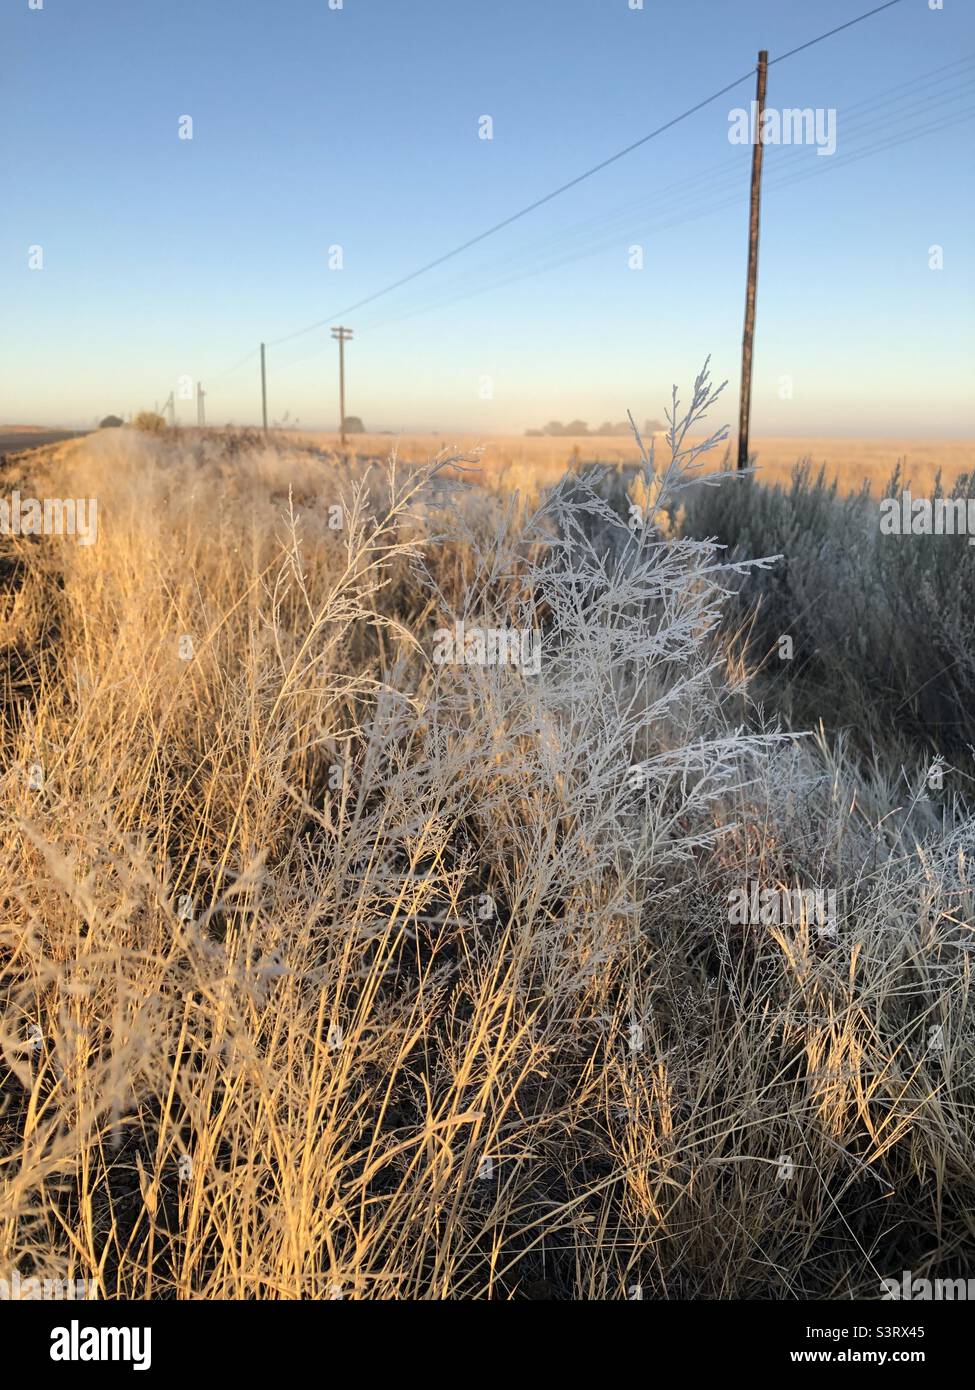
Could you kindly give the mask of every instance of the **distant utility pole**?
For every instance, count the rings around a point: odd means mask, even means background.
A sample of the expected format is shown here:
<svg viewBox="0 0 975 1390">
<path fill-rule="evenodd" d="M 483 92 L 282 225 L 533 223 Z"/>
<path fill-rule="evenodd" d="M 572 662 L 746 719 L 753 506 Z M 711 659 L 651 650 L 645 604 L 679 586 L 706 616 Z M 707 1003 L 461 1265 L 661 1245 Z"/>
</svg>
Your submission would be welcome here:
<svg viewBox="0 0 975 1390">
<path fill-rule="evenodd" d="M 331 329 L 332 336 L 339 342 L 339 383 L 340 405 L 340 441 L 342 446 L 346 444 L 345 425 L 345 390 L 344 367 L 344 343 L 352 338 L 353 330 L 339 326 Z"/>
<path fill-rule="evenodd" d="M 176 423 L 174 399 L 172 390 L 163 406 L 164 411 L 168 412 L 169 416 L 170 427 L 175 428 Z"/>
<path fill-rule="evenodd" d="M 197 383 L 197 425 L 201 428 L 205 426 L 205 399 L 206 393 L 201 383 Z"/>
<path fill-rule="evenodd" d="M 266 350 L 265 345 L 262 341 L 260 348 L 261 372 L 262 407 L 263 427 L 265 434 L 268 429 L 267 404 L 266 375 Z"/>
<path fill-rule="evenodd" d="M 747 468 L 749 440 L 753 344 L 755 318 L 760 214 L 761 177 L 763 158 L 763 120 L 767 82 L 768 52 L 763 50 L 758 53 L 757 84 L 757 119 L 754 137 L 751 182 L 748 267 L 743 337 L 737 468 Z"/>
</svg>

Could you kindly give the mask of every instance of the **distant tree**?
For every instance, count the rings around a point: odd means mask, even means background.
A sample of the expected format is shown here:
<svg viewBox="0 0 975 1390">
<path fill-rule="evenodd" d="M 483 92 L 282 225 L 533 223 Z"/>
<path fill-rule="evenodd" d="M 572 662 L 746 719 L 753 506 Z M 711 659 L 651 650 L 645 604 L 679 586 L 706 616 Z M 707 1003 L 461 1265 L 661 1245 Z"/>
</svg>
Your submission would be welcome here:
<svg viewBox="0 0 975 1390">
<path fill-rule="evenodd" d="M 364 423 L 360 417 L 352 416 L 346 416 L 344 424 L 344 433 L 361 434 L 365 433 Z"/>
<path fill-rule="evenodd" d="M 160 433 L 165 431 L 167 427 L 166 422 L 162 416 L 152 411 L 141 411 L 135 417 L 132 423 L 136 429 L 149 433 Z"/>
<path fill-rule="evenodd" d="M 544 437 L 544 430 L 531 428 L 525 431 L 526 437 Z"/>
<path fill-rule="evenodd" d="M 526 436 L 533 437 L 545 436 L 552 437 L 632 437 L 632 427 L 629 420 L 617 422 L 603 421 L 596 430 L 590 431 L 586 421 L 574 419 L 566 423 L 555 420 L 549 422 L 541 429 L 529 429 L 525 431 Z M 666 427 L 657 420 L 646 420 L 642 433 L 648 436 L 665 431 Z"/>
<path fill-rule="evenodd" d="M 117 428 L 122 426 L 124 422 L 119 416 L 110 414 L 100 421 L 99 428 L 103 429 L 108 428 Z"/>
<path fill-rule="evenodd" d="M 547 436 L 555 437 L 584 436 L 589 434 L 588 426 L 585 421 L 576 419 L 564 424 L 560 421 L 549 421 L 541 432 Z"/>
</svg>

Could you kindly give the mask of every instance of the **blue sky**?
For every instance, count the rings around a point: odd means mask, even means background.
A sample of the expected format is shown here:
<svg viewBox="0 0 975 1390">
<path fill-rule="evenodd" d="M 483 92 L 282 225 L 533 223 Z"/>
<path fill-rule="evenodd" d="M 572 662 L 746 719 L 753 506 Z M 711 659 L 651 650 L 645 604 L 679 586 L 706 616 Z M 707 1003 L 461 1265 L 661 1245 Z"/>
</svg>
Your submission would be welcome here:
<svg viewBox="0 0 975 1390">
<path fill-rule="evenodd" d="M 257 356 L 231 371 L 249 351 L 341 311 L 566 181 L 752 68 L 760 46 L 777 56 L 870 7 L 870 0 L 644 0 L 488 0 L 298 0 L 42 0 L 0 0 L 0 177 L 5 196 L 0 235 L 0 422 L 76 423 L 161 402 L 181 377 L 204 382 L 210 421 L 256 422 L 260 409 Z M 837 154 L 823 158 L 810 146 L 767 148 L 755 363 L 753 433 L 973 437 L 975 7 L 966 0 L 903 3 L 769 69 L 769 105 L 836 109 Z M 721 418 L 735 419 L 744 286 L 750 148 L 729 143 L 729 112 L 753 98 L 752 80 L 468 253 L 349 316 L 347 409 L 373 428 L 516 432 L 552 419 L 661 416 L 672 381 L 687 385 L 709 352 L 717 378 L 731 378 Z M 337 419 L 337 353 L 326 326 L 268 349 L 270 416 L 331 428 Z M 43 270 L 28 269 L 30 246 L 43 246 Z M 480 116 L 492 116 L 494 140 L 478 139 Z M 929 246 L 943 246 L 943 270 L 929 268 Z M 177 138 L 182 115 L 193 117 L 193 140 Z M 342 246 L 343 269 L 329 269 L 329 246 Z M 632 245 L 643 246 L 644 269 L 629 269 Z M 181 419 L 196 418 L 192 401 L 176 402 Z"/>
</svg>

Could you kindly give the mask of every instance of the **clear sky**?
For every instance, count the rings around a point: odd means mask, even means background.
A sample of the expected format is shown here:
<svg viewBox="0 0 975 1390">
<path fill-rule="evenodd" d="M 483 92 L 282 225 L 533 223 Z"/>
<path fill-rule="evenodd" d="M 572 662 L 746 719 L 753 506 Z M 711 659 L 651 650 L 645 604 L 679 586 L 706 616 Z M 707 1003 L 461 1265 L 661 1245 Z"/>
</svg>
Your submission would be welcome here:
<svg viewBox="0 0 975 1390">
<path fill-rule="evenodd" d="M 210 422 L 255 422 L 261 414 L 257 355 L 231 371 L 245 354 L 322 318 L 327 325 L 268 349 L 270 416 L 330 428 L 337 422 L 337 350 L 327 330 L 342 310 L 531 202 L 753 68 L 759 47 L 773 58 L 871 7 L 871 0 L 648 0 L 448 0 L 221 0 L 0 0 L 0 422 L 79 423 L 160 403 L 184 376 L 205 384 Z M 814 145 L 767 146 L 756 338 L 753 433 L 973 437 L 975 7 L 971 0 L 905 1 L 769 69 L 769 106 L 836 109 L 836 154 L 821 156 Z M 723 415 L 734 421 L 742 320 L 750 147 L 729 142 L 729 113 L 754 97 L 753 76 L 725 96 L 479 246 L 343 319 L 356 333 L 347 351 L 347 407 L 371 429 L 505 432 L 578 416 L 590 422 L 662 415 L 672 381 L 687 384 L 709 352 L 717 378 L 731 378 Z M 196 405 L 178 399 L 178 418 L 191 423 Z M 192 116 L 193 140 L 179 139 L 180 117 Z M 493 140 L 478 138 L 483 115 L 493 118 Z M 929 247 L 943 247 L 943 269 L 931 269 Z M 340 246 L 344 268 L 329 268 L 329 248 Z"/>
</svg>

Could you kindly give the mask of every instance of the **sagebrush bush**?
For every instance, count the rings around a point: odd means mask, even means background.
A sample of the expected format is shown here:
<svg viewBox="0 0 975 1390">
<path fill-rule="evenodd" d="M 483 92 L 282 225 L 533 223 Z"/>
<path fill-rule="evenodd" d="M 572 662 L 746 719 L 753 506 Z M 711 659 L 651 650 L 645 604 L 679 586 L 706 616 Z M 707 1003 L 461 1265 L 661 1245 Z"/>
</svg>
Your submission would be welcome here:
<svg viewBox="0 0 975 1390">
<path fill-rule="evenodd" d="M 167 426 L 164 417 L 153 411 L 142 411 L 137 413 L 132 422 L 133 428 L 145 433 L 156 434 L 165 433 Z"/>
<path fill-rule="evenodd" d="M 727 486 L 692 493 L 683 516 L 684 534 L 716 539 L 732 557 L 774 553 L 783 557 L 776 565 L 744 575 L 726 612 L 726 629 L 739 631 L 746 663 L 762 671 L 762 690 L 797 726 L 850 729 L 863 749 L 896 743 L 905 756 L 929 763 L 939 755 L 958 768 L 967 786 L 975 769 L 975 646 L 971 630 L 975 599 L 975 550 L 962 535 L 882 535 L 879 528 L 880 503 L 866 491 L 843 498 L 806 464 L 797 464 L 790 487 L 762 485 L 758 476 L 729 474 Z M 974 477 L 962 476 L 951 489 L 950 497 L 975 498 Z M 897 469 L 883 495 L 898 498 L 909 481 Z M 780 660 L 779 638 L 792 637 L 795 656 Z M 945 495 L 938 476 L 931 497 Z"/>
</svg>

